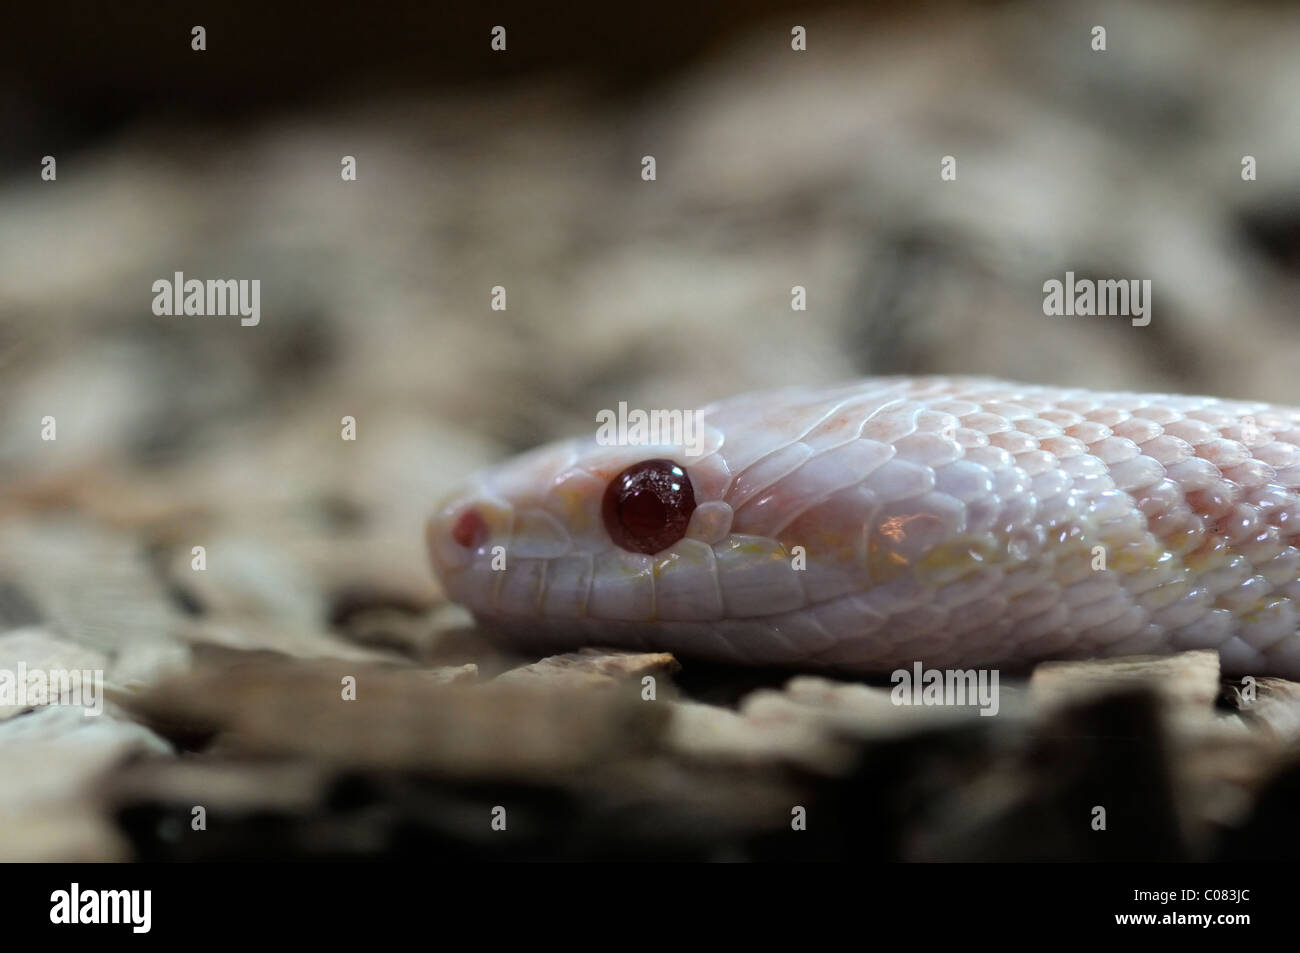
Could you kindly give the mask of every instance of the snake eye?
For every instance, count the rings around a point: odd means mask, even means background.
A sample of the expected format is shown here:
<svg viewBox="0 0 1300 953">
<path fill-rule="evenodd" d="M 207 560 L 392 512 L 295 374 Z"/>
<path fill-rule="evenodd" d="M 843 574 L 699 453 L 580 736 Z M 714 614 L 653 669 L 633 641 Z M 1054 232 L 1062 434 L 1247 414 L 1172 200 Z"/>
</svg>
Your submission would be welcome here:
<svg viewBox="0 0 1300 953">
<path fill-rule="evenodd" d="M 603 498 L 602 513 L 605 526 L 614 542 L 622 548 L 634 552 L 653 554 L 670 546 L 684 536 L 696 503 L 692 484 L 683 469 L 671 460 L 653 459 L 640 462 L 626 468 L 610 481 Z"/>
</svg>

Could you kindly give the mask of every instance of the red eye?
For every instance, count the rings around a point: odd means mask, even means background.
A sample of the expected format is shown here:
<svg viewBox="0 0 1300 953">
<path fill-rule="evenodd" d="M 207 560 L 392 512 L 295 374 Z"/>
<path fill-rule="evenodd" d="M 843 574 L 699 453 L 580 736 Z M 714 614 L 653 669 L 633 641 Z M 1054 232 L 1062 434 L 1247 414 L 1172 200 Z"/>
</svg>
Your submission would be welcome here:
<svg viewBox="0 0 1300 953">
<path fill-rule="evenodd" d="M 691 516 L 696 505 L 693 488 L 683 469 L 671 460 L 655 459 L 640 462 L 625 469 L 610 482 L 603 497 L 602 514 L 606 528 L 615 543 L 628 551 L 652 554 L 667 548 L 684 536 Z"/>
</svg>

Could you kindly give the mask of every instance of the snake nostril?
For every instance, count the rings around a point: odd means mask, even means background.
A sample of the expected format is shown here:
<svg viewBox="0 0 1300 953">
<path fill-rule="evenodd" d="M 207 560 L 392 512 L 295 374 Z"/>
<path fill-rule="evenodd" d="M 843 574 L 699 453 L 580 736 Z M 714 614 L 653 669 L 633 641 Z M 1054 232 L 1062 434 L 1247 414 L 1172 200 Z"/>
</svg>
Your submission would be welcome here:
<svg viewBox="0 0 1300 953">
<path fill-rule="evenodd" d="M 455 521 L 451 530 L 451 535 L 454 541 L 462 547 L 468 549 L 475 548 L 486 540 L 488 533 L 488 526 L 482 515 L 474 508 L 468 508 Z"/>
</svg>

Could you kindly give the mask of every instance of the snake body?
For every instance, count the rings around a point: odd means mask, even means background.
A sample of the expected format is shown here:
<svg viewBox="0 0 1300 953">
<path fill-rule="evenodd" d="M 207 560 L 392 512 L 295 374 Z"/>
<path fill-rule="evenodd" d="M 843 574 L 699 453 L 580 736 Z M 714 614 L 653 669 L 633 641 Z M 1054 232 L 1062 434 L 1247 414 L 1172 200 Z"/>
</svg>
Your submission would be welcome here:
<svg viewBox="0 0 1300 953">
<path fill-rule="evenodd" d="M 529 648 L 616 645 L 738 662 L 873 673 L 921 663 L 935 667 L 1023 667 L 1039 660 L 1217 649 L 1225 672 L 1300 678 L 1300 409 L 1194 396 L 1096 392 L 961 377 L 870 378 L 842 386 L 743 395 L 701 409 L 703 444 L 693 457 L 681 445 L 603 446 L 593 436 L 551 444 L 478 474 L 441 506 L 426 529 L 433 563 L 449 595 L 472 610 L 484 627 Z M 658 553 L 630 552 L 614 544 L 601 518 L 601 495 L 620 469 L 654 456 L 680 463 L 694 488 L 695 504 L 685 536 Z"/>
</svg>

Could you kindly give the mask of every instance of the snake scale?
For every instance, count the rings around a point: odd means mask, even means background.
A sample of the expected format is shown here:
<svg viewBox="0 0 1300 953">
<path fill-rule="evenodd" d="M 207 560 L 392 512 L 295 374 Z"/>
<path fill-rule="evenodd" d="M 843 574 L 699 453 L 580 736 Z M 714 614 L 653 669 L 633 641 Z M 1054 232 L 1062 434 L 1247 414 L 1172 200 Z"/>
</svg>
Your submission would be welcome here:
<svg viewBox="0 0 1300 953">
<path fill-rule="evenodd" d="M 920 662 L 935 667 L 1026 667 L 1039 660 L 1217 649 L 1225 673 L 1300 677 L 1300 409 L 1196 396 L 1096 392 L 963 377 L 887 377 L 834 386 L 742 395 L 701 408 L 698 454 L 681 444 L 607 445 L 592 436 L 550 444 L 475 475 L 438 508 L 425 530 L 434 567 L 450 597 L 470 609 L 484 628 L 524 648 L 608 645 L 752 664 L 877 674 Z"/>
</svg>

